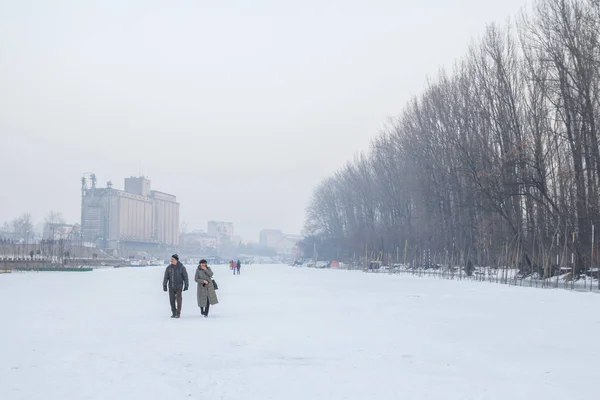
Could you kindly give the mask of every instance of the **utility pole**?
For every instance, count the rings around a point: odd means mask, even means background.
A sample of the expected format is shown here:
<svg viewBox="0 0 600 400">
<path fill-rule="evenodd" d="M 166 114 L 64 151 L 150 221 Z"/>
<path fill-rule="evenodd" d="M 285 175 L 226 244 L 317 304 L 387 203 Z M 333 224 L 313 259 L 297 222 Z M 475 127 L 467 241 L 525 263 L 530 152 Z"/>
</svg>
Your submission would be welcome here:
<svg viewBox="0 0 600 400">
<path fill-rule="evenodd" d="M 590 267 L 589 267 L 592 272 L 590 272 L 590 291 L 594 290 L 593 289 L 593 270 L 594 250 L 594 232 L 595 226 L 596 225 L 592 224 L 592 241 L 591 252 Z M 599 286 L 600 284 L 600 279 L 599 280 Z M 600 274 L 599 273 L 599 278 L 600 278 Z"/>
<path fill-rule="evenodd" d="M 369 244 L 365 243 L 365 267 L 368 272 L 368 265 L 369 267 L 368 260 L 368 245 Z"/>
</svg>

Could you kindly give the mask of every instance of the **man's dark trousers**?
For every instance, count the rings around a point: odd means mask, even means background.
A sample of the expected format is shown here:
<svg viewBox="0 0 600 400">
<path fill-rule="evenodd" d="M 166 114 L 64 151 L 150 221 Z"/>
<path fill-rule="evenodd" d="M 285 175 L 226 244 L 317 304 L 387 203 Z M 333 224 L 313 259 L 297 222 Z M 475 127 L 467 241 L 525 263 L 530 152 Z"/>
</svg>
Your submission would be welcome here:
<svg viewBox="0 0 600 400">
<path fill-rule="evenodd" d="M 169 288 L 169 296 L 172 313 L 175 316 L 180 316 L 182 307 L 182 289 Z"/>
</svg>

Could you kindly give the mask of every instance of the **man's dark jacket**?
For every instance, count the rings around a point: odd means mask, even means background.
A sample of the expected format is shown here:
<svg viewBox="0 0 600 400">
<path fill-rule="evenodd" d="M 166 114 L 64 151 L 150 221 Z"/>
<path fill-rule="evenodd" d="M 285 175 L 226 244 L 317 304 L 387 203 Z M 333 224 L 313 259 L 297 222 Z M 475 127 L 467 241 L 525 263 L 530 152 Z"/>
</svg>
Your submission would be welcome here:
<svg viewBox="0 0 600 400">
<path fill-rule="evenodd" d="M 167 266 L 164 277 L 163 282 L 163 289 L 166 290 L 168 285 L 168 289 L 174 291 L 187 290 L 189 286 L 189 283 L 187 271 L 185 267 L 182 263 L 178 261 L 176 265 L 171 264 Z"/>
</svg>

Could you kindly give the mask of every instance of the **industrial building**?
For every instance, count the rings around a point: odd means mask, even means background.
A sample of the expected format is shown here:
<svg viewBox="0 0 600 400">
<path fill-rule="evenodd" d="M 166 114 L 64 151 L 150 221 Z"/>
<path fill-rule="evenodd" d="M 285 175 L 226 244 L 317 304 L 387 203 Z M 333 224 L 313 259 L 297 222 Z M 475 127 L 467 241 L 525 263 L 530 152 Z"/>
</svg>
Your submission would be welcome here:
<svg viewBox="0 0 600 400">
<path fill-rule="evenodd" d="M 144 177 L 131 177 L 125 179 L 125 190 L 119 190 L 112 187 L 112 183 L 108 182 L 105 188 L 97 188 L 95 175 L 82 178 L 81 240 L 108 249 L 129 249 L 146 250 L 176 248 L 179 243 L 179 206 L 174 195 L 152 190 L 150 180 Z"/>
</svg>

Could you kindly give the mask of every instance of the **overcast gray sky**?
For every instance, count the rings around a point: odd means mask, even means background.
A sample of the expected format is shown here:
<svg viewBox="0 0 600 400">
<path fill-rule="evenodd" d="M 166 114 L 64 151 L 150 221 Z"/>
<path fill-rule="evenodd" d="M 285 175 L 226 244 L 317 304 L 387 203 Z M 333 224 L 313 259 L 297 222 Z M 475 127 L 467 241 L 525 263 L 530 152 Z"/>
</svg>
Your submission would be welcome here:
<svg viewBox="0 0 600 400">
<path fill-rule="evenodd" d="M 153 189 L 175 194 L 181 204 L 181 216 L 191 228 L 205 229 L 208 219 L 231 221 L 244 239 L 257 240 L 261 228 L 278 228 L 292 234 L 301 232 L 305 208 L 314 185 L 340 167 L 359 150 L 368 148 L 369 140 L 382 129 L 388 117 L 397 115 L 410 97 L 420 92 L 441 66 L 449 67 L 466 52 L 470 40 L 483 33 L 486 24 L 515 16 L 526 0 L 322 0 L 284 1 L 252 0 L 212 1 L 190 0 L 70 1 L 0 0 L 0 166 L 1 170 L 0 223 L 29 211 L 39 223 L 50 210 L 61 211 L 70 222 L 80 221 L 80 178 L 84 172 L 95 172 L 101 186 L 111 179 L 117 188 L 123 188 L 123 178 L 141 173 L 151 178 Z"/>
</svg>

